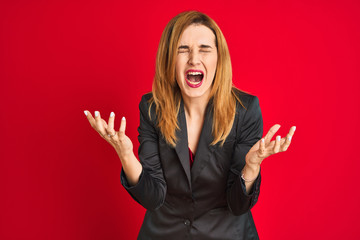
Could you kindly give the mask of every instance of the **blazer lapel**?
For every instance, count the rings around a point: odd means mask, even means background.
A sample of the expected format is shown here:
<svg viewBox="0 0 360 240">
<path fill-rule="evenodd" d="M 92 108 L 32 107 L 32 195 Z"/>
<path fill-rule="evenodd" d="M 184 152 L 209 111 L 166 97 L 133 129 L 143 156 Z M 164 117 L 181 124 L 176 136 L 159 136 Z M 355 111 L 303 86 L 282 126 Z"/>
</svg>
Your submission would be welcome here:
<svg viewBox="0 0 360 240">
<path fill-rule="evenodd" d="M 184 109 L 184 104 L 182 98 L 181 100 L 180 107 L 178 117 L 178 123 L 180 128 L 181 129 L 176 131 L 177 141 L 178 139 L 175 149 L 178 156 L 186 174 L 190 188 L 191 188 L 191 180 L 190 167 L 189 156 L 188 141 L 187 130 L 185 114 Z"/>
</svg>

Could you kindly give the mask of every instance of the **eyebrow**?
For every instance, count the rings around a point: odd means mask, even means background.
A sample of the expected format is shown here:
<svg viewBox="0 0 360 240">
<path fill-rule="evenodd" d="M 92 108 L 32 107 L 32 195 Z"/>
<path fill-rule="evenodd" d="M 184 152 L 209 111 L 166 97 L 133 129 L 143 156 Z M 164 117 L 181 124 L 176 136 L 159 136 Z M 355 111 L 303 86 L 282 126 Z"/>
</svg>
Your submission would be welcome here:
<svg viewBox="0 0 360 240">
<path fill-rule="evenodd" d="M 200 48 L 207 49 L 211 49 L 213 48 L 209 45 L 202 44 L 201 43 Z M 178 49 L 189 49 L 189 46 L 185 45 L 180 45 Z"/>
<path fill-rule="evenodd" d="M 189 49 L 189 46 L 185 45 L 180 45 L 178 49 Z"/>
</svg>

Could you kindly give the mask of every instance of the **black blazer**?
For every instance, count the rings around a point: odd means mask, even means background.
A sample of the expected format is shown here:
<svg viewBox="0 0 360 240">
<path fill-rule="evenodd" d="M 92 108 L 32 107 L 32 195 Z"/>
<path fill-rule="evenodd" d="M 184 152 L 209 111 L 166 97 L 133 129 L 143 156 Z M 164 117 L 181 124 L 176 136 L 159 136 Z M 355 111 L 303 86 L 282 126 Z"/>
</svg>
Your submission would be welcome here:
<svg viewBox="0 0 360 240">
<path fill-rule="evenodd" d="M 240 91 L 238 95 L 247 110 L 237 103 L 236 115 L 231 132 L 222 147 L 218 144 L 212 146 L 212 99 L 209 102 L 193 165 L 190 170 L 186 122 L 183 102 L 181 102 L 178 118 L 180 130 L 176 132 L 178 138 L 178 142 L 175 148 L 168 145 L 162 136 L 156 124 L 155 103 L 150 110 L 151 118 L 149 116 L 149 105 L 148 100 L 152 97 L 151 93 L 144 95 L 139 105 L 140 110 L 139 143 L 139 158 L 143 168 L 139 181 L 135 186 L 130 186 L 126 179 L 125 172 L 121 169 L 121 183 L 135 200 L 147 209 L 138 239 L 145 240 L 182 240 L 186 239 L 203 240 L 217 239 L 222 240 L 245 239 L 259 239 L 250 210 L 257 201 L 260 190 L 261 174 L 256 180 L 250 194 L 246 193 L 245 185 L 240 176 L 245 163 L 245 157 L 250 148 L 263 136 L 263 122 L 258 97 Z"/>
</svg>

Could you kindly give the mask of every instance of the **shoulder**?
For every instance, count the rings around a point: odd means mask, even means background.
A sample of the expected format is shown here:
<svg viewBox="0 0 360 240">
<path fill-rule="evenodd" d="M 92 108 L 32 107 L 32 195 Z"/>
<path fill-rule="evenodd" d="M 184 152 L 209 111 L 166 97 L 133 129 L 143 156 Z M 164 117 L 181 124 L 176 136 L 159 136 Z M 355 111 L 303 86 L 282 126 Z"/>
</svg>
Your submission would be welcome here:
<svg viewBox="0 0 360 240">
<path fill-rule="evenodd" d="M 246 111 L 250 109 L 248 108 L 251 108 L 259 106 L 259 99 L 258 97 L 254 95 L 238 89 L 236 88 L 235 88 L 233 89 L 235 94 L 240 101 L 241 102 L 237 101 L 236 107 L 237 111 Z"/>
<path fill-rule="evenodd" d="M 236 137 L 238 141 L 251 135 L 250 132 L 254 130 L 253 134 L 260 134 L 259 140 L 262 135 L 262 130 L 263 122 L 261 110 L 259 103 L 259 98 L 252 94 L 240 90 L 236 90 L 236 95 L 239 98 L 240 102 L 238 101 L 236 105 L 236 115 L 235 119 L 236 125 Z"/>
<path fill-rule="evenodd" d="M 141 98 L 139 105 L 140 114 L 144 117 L 149 120 L 153 120 L 151 121 L 154 122 L 156 118 L 156 107 L 154 102 L 153 101 L 153 96 L 152 92 L 151 92 L 144 94 Z"/>
<path fill-rule="evenodd" d="M 150 103 L 152 103 L 152 100 L 153 96 L 152 92 L 148 92 L 150 93 L 147 93 L 143 95 L 142 94 L 141 100 L 139 104 L 139 107 L 141 111 L 145 110 L 149 110 L 150 105 L 155 105 Z"/>
<path fill-rule="evenodd" d="M 140 105 L 149 104 L 153 96 L 152 92 L 149 92 L 147 93 L 143 95 L 142 95 L 140 103 Z"/>
</svg>

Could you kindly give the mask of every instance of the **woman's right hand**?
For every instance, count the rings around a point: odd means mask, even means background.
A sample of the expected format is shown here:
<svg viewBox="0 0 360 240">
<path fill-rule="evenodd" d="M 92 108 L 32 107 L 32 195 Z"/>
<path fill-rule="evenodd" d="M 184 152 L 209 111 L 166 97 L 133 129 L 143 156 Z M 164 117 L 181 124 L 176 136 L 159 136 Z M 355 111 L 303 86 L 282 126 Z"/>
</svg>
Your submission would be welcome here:
<svg viewBox="0 0 360 240">
<path fill-rule="evenodd" d="M 113 146 L 121 160 L 121 161 L 125 161 L 133 155 L 133 145 L 129 137 L 125 135 L 126 121 L 125 117 L 122 118 L 119 130 L 117 133 L 114 129 L 114 125 L 115 113 L 111 112 L 108 123 L 100 117 L 100 112 L 95 111 L 95 117 L 94 119 L 89 111 L 85 110 L 84 112 L 90 124 L 100 135 L 103 138 L 112 146 Z"/>
</svg>

